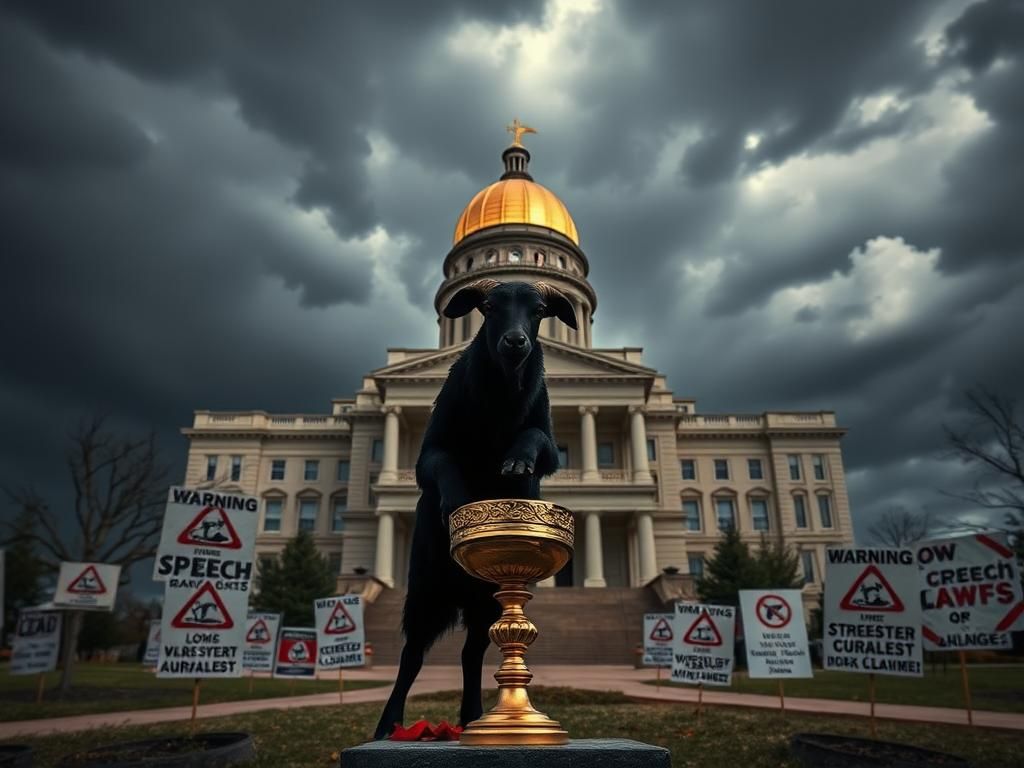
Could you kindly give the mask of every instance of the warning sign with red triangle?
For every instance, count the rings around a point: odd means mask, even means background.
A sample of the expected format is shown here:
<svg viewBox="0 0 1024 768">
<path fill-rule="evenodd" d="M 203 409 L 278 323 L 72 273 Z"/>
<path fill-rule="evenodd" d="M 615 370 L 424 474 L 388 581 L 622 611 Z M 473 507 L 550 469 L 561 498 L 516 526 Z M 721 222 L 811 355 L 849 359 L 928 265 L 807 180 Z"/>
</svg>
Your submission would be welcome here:
<svg viewBox="0 0 1024 768">
<path fill-rule="evenodd" d="M 311 656 L 307 642 L 300 640 L 293 643 L 287 651 L 288 660 L 292 662 L 301 662 L 310 660 Z"/>
<path fill-rule="evenodd" d="M 75 594 L 81 594 L 96 595 L 106 593 L 106 588 L 94 565 L 90 565 L 68 584 L 67 592 Z"/>
<path fill-rule="evenodd" d="M 323 633 L 334 635 L 347 634 L 354 631 L 357 627 L 355 622 L 350 615 L 341 601 L 338 601 L 335 605 L 323 629 Z"/>
<path fill-rule="evenodd" d="M 221 598 L 211 582 L 207 581 L 184 605 L 171 621 L 171 626 L 180 629 L 230 629 L 234 626 L 234 622 L 227 610 Z"/>
<path fill-rule="evenodd" d="M 271 638 L 269 629 L 265 621 L 261 618 L 250 628 L 246 635 L 246 642 L 256 644 L 266 644 L 271 642 Z"/>
<path fill-rule="evenodd" d="M 705 610 L 693 623 L 684 635 L 684 642 L 695 645 L 710 646 L 722 646 L 722 638 L 716 626 L 708 613 Z"/>
<path fill-rule="evenodd" d="M 871 564 L 866 567 L 864 571 L 854 582 L 840 602 L 840 608 L 851 611 L 866 612 L 879 612 L 896 613 L 904 611 L 904 604 L 881 572 L 875 565 Z"/>
<path fill-rule="evenodd" d="M 670 642 L 673 638 L 673 634 L 671 626 L 666 618 L 662 617 L 653 628 L 649 639 L 656 642 Z"/>
<path fill-rule="evenodd" d="M 185 528 L 177 538 L 178 543 L 195 546 L 212 547 L 227 549 L 238 549 L 242 548 L 242 543 L 225 511 L 221 507 L 213 506 L 206 506 Z"/>
</svg>

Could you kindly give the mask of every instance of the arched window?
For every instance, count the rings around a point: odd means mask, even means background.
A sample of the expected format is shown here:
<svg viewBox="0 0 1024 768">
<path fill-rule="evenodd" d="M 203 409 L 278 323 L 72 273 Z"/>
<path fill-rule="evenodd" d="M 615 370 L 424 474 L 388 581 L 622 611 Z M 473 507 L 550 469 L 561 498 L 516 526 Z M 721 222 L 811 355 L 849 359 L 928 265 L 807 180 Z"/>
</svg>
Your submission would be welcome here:
<svg viewBox="0 0 1024 768">
<path fill-rule="evenodd" d="M 498 255 L 496 250 L 492 249 L 487 252 L 486 257 L 486 264 L 491 265 L 497 263 L 497 257 Z"/>
<path fill-rule="evenodd" d="M 522 254 L 521 250 L 517 248 L 514 248 L 509 251 L 508 256 L 508 263 L 517 263 L 521 262 L 522 258 Z"/>
<path fill-rule="evenodd" d="M 566 265 L 566 261 L 564 256 L 558 254 L 557 261 L 557 265 L 559 269 L 565 269 Z"/>
<path fill-rule="evenodd" d="M 467 261 L 467 272 L 472 270 L 474 261 L 473 257 L 469 257 Z"/>
<path fill-rule="evenodd" d="M 539 251 L 534 253 L 534 261 L 537 266 L 543 266 L 545 262 L 545 254 Z"/>
</svg>

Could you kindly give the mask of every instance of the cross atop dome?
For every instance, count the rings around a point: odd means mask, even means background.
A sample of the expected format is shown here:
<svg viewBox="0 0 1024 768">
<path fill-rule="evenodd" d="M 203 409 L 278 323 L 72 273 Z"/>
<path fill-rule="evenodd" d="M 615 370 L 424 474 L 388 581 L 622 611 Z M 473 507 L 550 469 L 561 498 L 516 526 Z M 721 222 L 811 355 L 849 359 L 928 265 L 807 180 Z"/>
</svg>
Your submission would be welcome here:
<svg viewBox="0 0 1024 768">
<path fill-rule="evenodd" d="M 518 118 L 515 117 L 511 125 L 507 126 L 507 131 L 513 134 L 513 141 L 511 146 L 519 147 L 523 147 L 521 140 L 522 135 L 526 133 L 537 133 L 536 129 L 525 125 L 520 122 Z"/>
</svg>

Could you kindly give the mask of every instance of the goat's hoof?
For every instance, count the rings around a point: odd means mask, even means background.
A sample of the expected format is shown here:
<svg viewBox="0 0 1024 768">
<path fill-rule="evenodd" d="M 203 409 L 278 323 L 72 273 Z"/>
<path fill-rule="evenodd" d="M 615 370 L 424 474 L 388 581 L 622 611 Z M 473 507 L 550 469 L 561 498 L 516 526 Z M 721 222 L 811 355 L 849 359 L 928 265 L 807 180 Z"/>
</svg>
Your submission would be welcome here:
<svg viewBox="0 0 1024 768">
<path fill-rule="evenodd" d="M 534 469 L 534 462 L 512 459 L 508 459 L 503 464 L 501 472 L 504 475 L 509 475 L 520 476 L 526 474 L 532 474 Z"/>
</svg>

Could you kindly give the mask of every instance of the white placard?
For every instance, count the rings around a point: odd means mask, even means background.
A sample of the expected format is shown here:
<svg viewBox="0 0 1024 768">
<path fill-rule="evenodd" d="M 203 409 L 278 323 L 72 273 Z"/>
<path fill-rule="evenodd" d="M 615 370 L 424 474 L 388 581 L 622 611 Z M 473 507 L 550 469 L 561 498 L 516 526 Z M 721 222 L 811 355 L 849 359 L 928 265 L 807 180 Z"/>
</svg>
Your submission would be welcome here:
<svg viewBox="0 0 1024 768">
<path fill-rule="evenodd" d="M 146 646 L 142 662 L 144 667 L 156 668 L 159 660 L 159 648 L 161 641 L 161 623 L 159 619 L 155 619 L 150 622 L 148 630 Z"/>
<path fill-rule="evenodd" d="M 273 677 L 308 680 L 316 680 L 317 644 L 317 630 L 313 628 L 298 628 L 282 627 L 279 634 Z"/>
<path fill-rule="evenodd" d="M 245 642 L 249 581 L 201 580 L 172 578 L 166 583 L 157 678 L 176 678 L 239 677 L 242 672 L 243 647 Z"/>
<path fill-rule="evenodd" d="M 730 685 L 734 659 L 735 607 L 677 603 L 673 630 L 675 634 L 671 680 L 675 682 L 724 686 Z"/>
<path fill-rule="evenodd" d="M 253 496 L 215 491 L 170 487 L 160 541 L 155 558 L 153 579 L 164 582 L 172 574 L 181 576 L 186 568 L 191 568 L 190 576 L 194 578 L 218 578 L 221 570 L 217 561 L 223 561 L 224 577 L 230 579 L 239 578 L 234 574 L 239 565 L 252 564 L 258 519 L 258 499 Z"/>
<path fill-rule="evenodd" d="M 274 659 L 281 620 L 281 613 L 249 612 L 246 625 L 245 642 L 243 650 L 243 669 L 253 671 L 273 672 Z"/>
<path fill-rule="evenodd" d="M 83 610 L 113 611 L 121 568 L 120 565 L 99 563 L 61 562 L 53 603 L 55 607 Z"/>
<path fill-rule="evenodd" d="M 57 664 L 61 637 L 62 613 L 29 608 L 19 611 L 14 637 L 9 672 L 15 675 L 36 674 L 55 670 Z"/>
<path fill-rule="evenodd" d="M 794 589 L 779 590 L 740 590 L 739 594 L 749 677 L 754 678 L 813 678 L 811 666 L 801 592 Z"/>
<path fill-rule="evenodd" d="M 1008 545 L 1006 534 L 994 533 L 966 536 L 921 543 L 916 552 L 920 575 L 920 602 L 923 612 L 923 636 L 925 650 L 972 650 L 1007 649 L 1012 647 L 1010 632 L 1024 614 L 1020 580 L 1015 554 Z"/>
<path fill-rule="evenodd" d="M 903 676 L 922 676 L 921 612 L 917 566 L 912 549 L 832 548 L 826 550 L 824 658 L 824 669 Z"/>
<path fill-rule="evenodd" d="M 314 604 L 317 633 L 317 664 L 320 669 L 331 670 L 364 665 L 365 628 L 363 621 L 363 607 L 360 595 L 348 594 L 315 600 Z"/>
<path fill-rule="evenodd" d="M 643 665 L 662 668 L 670 668 L 672 664 L 672 652 L 674 636 L 674 614 L 653 613 L 644 615 L 643 628 L 644 644 Z"/>
</svg>

